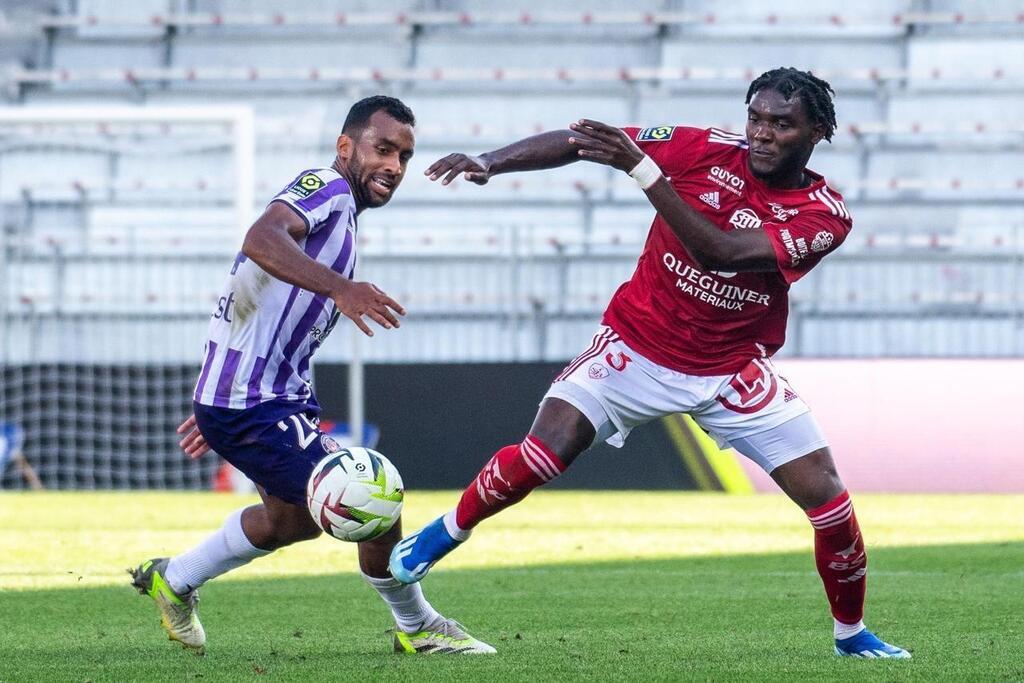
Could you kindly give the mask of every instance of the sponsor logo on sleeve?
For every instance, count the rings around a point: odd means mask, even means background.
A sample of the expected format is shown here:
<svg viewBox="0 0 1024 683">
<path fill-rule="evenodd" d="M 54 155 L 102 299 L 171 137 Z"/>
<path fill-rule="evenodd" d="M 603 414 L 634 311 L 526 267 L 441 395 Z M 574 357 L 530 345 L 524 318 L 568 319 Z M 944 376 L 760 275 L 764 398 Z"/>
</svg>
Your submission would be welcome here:
<svg viewBox="0 0 1024 683">
<path fill-rule="evenodd" d="M 659 126 L 641 129 L 636 136 L 636 141 L 649 141 L 653 142 L 666 141 L 671 139 L 675 128 L 674 126 Z"/>
<path fill-rule="evenodd" d="M 818 253 L 828 250 L 834 240 L 833 234 L 827 231 L 821 231 L 816 234 L 811 243 L 811 251 Z"/>
<path fill-rule="evenodd" d="M 730 218 L 729 222 L 735 229 L 754 229 L 762 227 L 762 220 L 749 208 L 743 208 L 735 211 Z"/>
<path fill-rule="evenodd" d="M 784 247 L 791 258 L 791 266 L 795 266 L 800 262 L 801 258 L 793 239 L 792 235 L 788 229 L 782 229 L 779 234 Z"/>
<path fill-rule="evenodd" d="M 307 173 L 302 176 L 286 190 L 300 197 L 304 198 L 308 197 L 315 192 L 325 186 L 324 182 L 316 173 Z"/>
</svg>

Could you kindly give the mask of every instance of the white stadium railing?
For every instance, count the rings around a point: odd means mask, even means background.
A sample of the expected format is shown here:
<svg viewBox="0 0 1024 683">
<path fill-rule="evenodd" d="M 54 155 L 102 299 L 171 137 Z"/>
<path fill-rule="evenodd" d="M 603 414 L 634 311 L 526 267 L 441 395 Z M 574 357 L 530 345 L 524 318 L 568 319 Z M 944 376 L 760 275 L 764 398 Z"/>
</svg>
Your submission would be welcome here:
<svg viewBox="0 0 1024 683">
<path fill-rule="evenodd" d="M 873 13 L 765 13 L 740 17 L 728 13 L 651 11 L 647 12 L 575 11 L 501 11 L 473 12 L 461 11 L 357 12 L 309 13 L 285 11 L 270 13 L 155 13 L 148 16 L 125 17 L 90 14 L 79 15 L 39 16 L 30 22 L 41 29 L 58 29 L 102 26 L 211 27 L 326 27 L 424 27 L 521 26 L 528 27 L 573 26 L 657 27 L 662 26 L 751 26 L 768 27 L 809 26 L 839 30 L 869 27 L 962 26 L 1013 24 L 1024 25 L 1024 11 L 980 11 L 971 7 L 969 11 Z"/>
<path fill-rule="evenodd" d="M 680 67 L 626 65 L 615 68 L 550 67 L 546 68 L 406 67 L 270 67 L 266 66 L 230 67 L 170 67 L 42 69 L 15 67 L 6 70 L 5 80 L 12 85 L 104 84 L 141 84 L 153 82 L 214 83 L 354 83 L 365 84 L 398 82 L 542 84 L 559 83 L 575 85 L 621 83 L 704 84 L 735 89 L 737 83 L 747 84 L 764 70 L 752 67 L 723 68 L 698 66 Z M 997 89 L 1018 89 L 1024 86 L 1024 65 L 1012 63 L 984 69 L 969 66 L 961 68 L 923 68 L 873 67 L 812 69 L 815 74 L 829 81 L 859 83 L 873 86 L 889 83 L 922 82 L 939 83 L 952 88 L 968 85 L 972 88 Z"/>
</svg>

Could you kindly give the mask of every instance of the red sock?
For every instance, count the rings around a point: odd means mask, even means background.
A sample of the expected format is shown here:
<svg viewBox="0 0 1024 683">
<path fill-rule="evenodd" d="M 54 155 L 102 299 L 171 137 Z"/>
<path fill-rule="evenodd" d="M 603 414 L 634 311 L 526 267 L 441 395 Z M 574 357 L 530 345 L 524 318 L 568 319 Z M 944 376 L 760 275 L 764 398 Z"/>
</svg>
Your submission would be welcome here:
<svg viewBox="0 0 1024 683">
<path fill-rule="evenodd" d="M 822 579 L 833 617 L 844 624 L 854 624 L 862 620 L 866 585 L 867 562 L 864 544 L 848 492 L 845 491 L 831 501 L 806 513 L 815 531 L 815 558 L 818 571 Z"/>
<path fill-rule="evenodd" d="M 459 528 L 468 531 L 487 518 L 525 498 L 531 490 L 553 479 L 566 470 L 565 466 L 554 452 L 535 436 L 530 435 L 520 444 L 503 447 L 494 455 L 464 492 L 456 509 L 456 523 Z"/>
</svg>

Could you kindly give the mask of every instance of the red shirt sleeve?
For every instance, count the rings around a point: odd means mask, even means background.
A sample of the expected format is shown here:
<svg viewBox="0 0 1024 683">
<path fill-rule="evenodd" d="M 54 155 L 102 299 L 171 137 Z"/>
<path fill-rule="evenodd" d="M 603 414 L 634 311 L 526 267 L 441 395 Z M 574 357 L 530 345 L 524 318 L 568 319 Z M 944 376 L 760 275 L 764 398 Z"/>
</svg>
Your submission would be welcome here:
<svg viewBox="0 0 1024 683">
<path fill-rule="evenodd" d="M 682 126 L 655 126 L 646 128 L 628 127 L 621 128 L 638 146 L 641 150 L 655 161 L 667 177 L 675 177 L 683 175 L 703 153 L 707 145 L 708 130 Z"/>
<path fill-rule="evenodd" d="M 842 217 L 837 217 L 824 212 L 808 212 L 788 222 L 763 222 L 762 228 L 770 239 L 776 254 L 778 268 L 788 284 L 797 281 L 813 268 L 822 258 L 836 249 L 844 241 L 852 226 L 850 221 Z"/>
</svg>

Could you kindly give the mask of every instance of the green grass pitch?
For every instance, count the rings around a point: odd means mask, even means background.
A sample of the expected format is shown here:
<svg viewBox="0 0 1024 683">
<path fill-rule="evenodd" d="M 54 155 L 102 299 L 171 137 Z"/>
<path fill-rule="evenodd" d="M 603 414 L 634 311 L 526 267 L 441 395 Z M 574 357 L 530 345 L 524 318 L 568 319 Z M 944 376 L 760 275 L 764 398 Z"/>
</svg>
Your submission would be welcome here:
<svg viewBox="0 0 1024 683">
<path fill-rule="evenodd" d="M 499 649 L 497 656 L 450 658 L 392 654 L 388 613 L 356 571 L 354 546 L 327 539 L 292 546 L 203 587 L 201 613 L 209 638 L 205 657 L 191 655 L 165 639 L 153 604 L 130 589 L 125 569 L 149 557 L 172 554 L 194 544 L 249 498 L 222 494 L 164 493 L 0 493 L 0 681 L 230 681 L 779 680 L 1024 680 L 1024 496 L 856 496 L 857 512 L 869 546 L 868 624 L 883 636 L 913 651 L 913 661 L 842 660 L 831 655 L 831 623 L 811 554 L 811 532 L 801 512 L 780 496 L 733 496 L 687 493 L 540 491 L 519 506 L 484 524 L 472 539 L 429 576 L 423 586 L 435 606 Z M 413 492 L 406 497 L 406 529 L 413 529 L 454 503 L 455 492 Z"/>
</svg>

